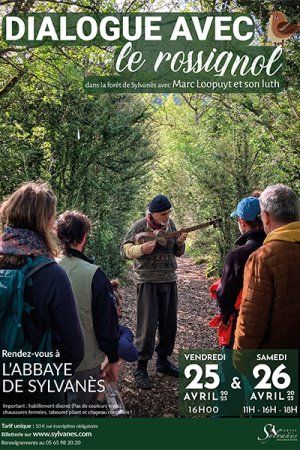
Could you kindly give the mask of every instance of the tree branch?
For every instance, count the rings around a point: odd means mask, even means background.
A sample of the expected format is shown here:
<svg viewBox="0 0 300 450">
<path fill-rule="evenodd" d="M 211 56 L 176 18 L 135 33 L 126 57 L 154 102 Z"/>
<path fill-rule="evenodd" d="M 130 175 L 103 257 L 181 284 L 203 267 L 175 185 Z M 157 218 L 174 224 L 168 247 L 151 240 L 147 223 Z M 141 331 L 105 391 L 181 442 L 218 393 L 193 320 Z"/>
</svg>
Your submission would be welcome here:
<svg viewBox="0 0 300 450">
<path fill-rule="evenodd" d="M 1 97 L 8 93 L 17 83 L 24 75 L 25 72 L 19 72 L 18 75 L 13 76 L 8 82 L 1 90 L 0 88 L 0 97 Z"/>
</svg>

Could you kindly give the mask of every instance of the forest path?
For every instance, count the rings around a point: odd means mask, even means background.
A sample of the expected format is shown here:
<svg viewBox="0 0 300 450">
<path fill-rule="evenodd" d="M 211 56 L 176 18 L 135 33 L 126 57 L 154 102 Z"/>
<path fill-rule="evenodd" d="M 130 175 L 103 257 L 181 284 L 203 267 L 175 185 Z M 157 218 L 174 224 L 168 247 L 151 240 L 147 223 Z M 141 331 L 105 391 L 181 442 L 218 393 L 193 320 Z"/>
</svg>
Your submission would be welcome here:
<svg viewBox="0 0 300 450">
<path fill-rule="evenodd" d="M 188 257 L 177 258 L 178 268 L 177 272 L 178 278 L 178 287 L 179 301 L 177 334 L 174 352 L 171 359 L 173 363 L 178 364 L 178 354 L 180 349 L 213 348 L 217 347 L 216 331 L 208 326 L 208 322 L 216 314 L 216 306 L 209 296 L 209 288 L 211 281 L 207 279 L 204 273 L 204 268 L 193 263 L 192 259 Z M 127 363 L 122 377 L 120 381 L 120 390 L 127 411 L 130 411 L 130 417 L 178 417 L 178 380 L 156 373 L 155 368 L 156 354 L 153 358 L 149 365 L 149 373 L 154 383 L 154 389 L 147 391 L 140 389 L 135 386 L 133 374 L 137 365 Z M 130 327 L 135 334 L 136 322 L 136 287 L 132 270 L 129 270 L 126 282 L 121 291 L 124 297 L 123 306 L 123 316 L 121 323 Z"/>
</svg>

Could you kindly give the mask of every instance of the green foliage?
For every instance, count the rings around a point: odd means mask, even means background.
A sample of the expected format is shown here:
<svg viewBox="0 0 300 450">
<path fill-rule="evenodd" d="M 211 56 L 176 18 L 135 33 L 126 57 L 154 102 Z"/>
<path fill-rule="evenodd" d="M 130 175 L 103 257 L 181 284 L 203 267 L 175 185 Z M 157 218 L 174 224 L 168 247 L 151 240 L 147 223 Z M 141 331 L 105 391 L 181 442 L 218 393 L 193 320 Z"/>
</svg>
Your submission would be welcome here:
<svg viewBox="0 0 300 450">
<path fill-rule="evenodd" d="M 120 274 L 122 267 L 119 251 L 119 246 L 129 223 L 141 216 L 148 202 L 154 194 L 164 193 L 170 197 L 174 208 L 174 217 L 178 226 L 190 225 L 204 221 L 216 215 L 223 219 L 221 228 L 217 230 L 211 228 L 193 233 L 188 242 L 189 252 L 200 262 L 206 261 L 208 275 L 220 273 L 224 257 L 238 235 L 236 224 L 229 217 L 237 202 L 257 188 L 263 189 L 268 184 L 283 182 L 300 191 L 299 152 L 299 123 L 300 115 L 299 70 L 300 65 L 299 40 L 297 36 L 285 42 L 286 66 L 284 74 L 288 90 L 279 95 L 206 95 L 156 96 L 120 95 L 87 96 L 82 89 L 82 81 L 85 74 L 106 75 L 111 71 L 113 53 L 110 48 L 88 47 L 42 47 L 33 49 L 9 47 L 0 39 L 0 68 L 1 72 L 0 103 L 1 112 L 0 123 L 1 146 L 0 159 L 0 197 L 11 193 L 21 182 L 40 178 L 49 182 L 57 193 L 59 212 L 76 208 L 86 213 L 94 223 L 93 235 L 88 250 L 111 276 Z M 240 11 L 252 14 L 259 20 L 257 31 L 263 44 L 267 42 L 266 27 L 270 11 L 277 9 L 285 13 L 289 21 L 299 21 L 299 6 L 295 1 L 225 0 L 192 0 L 175 7 L 188 11 Z M 110 1 L 103 2 L 82 0 L 71 5 L 57 2 L 16 2 L 5 6 L 1 13 L 24 10 L 39 11 L 112 11 L 116 5 Z M 162 2 L 142 1 L 132 2 L 124 1 L 123 10 L 138 11 L 155 8 Z"/>
<path fill-rule="evenodd" d="M 114 277 L 121 272 L 121 261 L 118 249 L 131 215 L 136 208 L 135 200 L 147 172 L 147 167 L 153 156 L 153 151 L 149 143 L 149 135 L 151 128 L 148 123 L 148 114 L 146 104 L 137 96 L 121 95 L 92 97 L 87 95 L 67 77 L 73 72 L 66 70 L 64 83 L 60 89 L 51 88 L 37 80 L 24 78 L 6 98 L 7 105 L 5 114 L 1 118 L 0 126 L 2 141 L 2 149 L 0 159 L 0 185 L 1 197 L 11 193 L 21 182 L 39 178 L 48 181 L 57 194 L 59 212 L 69 209 L 79 209 L 88 215 L 94 223 L 94 231 L 90 251 L 109 274 Z"/>
<path fill-rule="evenodd" d="M 160 127 L 160 155 L 155 167 L 153 193 L 157 192 L 157 186 L 163 187 L 164 191 L 170 196 L 175 207 L 175 218 L 182 225 L 203 221 L 215 215 L 221 217 L 223 221 L 220 230 L 208 230 L 194 233 L 189 252 L 199 260 L 207 260 L 209 274 L 220 273 L 225 256 L 238 235 L 236 223 L 229 216 L 240 199 L 251 194 L 255 189 L 263 189 L 266 185 L 281 182 L 288 184 L 297 191 L 299 187 L 299 135 L 296 131 L 299 127 L 299 94 L 289 91 L 278 96 L 262 95 L 184 95 L 180 98 L 168 96 L 156 114 L 155 122 L 165 124 Z"/>
<path fill-rule="evenodd" d="M 293 0 L 237 0 L 236 2 L 238 6 L 243 8 L 249 13 L 253 14 L 262 21 L 263 25 L 266 25 L 271 11 L 278 11 L 283 12 L 286 16 L 288 20 L 295 23 L 300 20 L 300 8 L 299 3 Z"/>
</svg>

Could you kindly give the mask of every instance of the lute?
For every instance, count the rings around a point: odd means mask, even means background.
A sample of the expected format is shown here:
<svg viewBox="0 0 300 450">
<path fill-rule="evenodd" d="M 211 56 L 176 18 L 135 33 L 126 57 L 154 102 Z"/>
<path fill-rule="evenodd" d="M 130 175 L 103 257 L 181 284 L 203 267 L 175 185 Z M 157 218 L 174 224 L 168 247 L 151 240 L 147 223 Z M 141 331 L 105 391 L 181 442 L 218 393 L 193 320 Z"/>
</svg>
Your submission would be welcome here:
<svg viewBox="0 0 300 450">
<path fill-rule="evenodd" d="M 135 244 L 140 245 L 146 242 L 152 241 L 156 241 L 160 246 L 166 246 L 169 239 L 175 238 L 179 237 L 182 233 L 189 233 L 196 230 L 200 229 L 205 228 L 212 225 L 215 229 L 217 227 L 221 224 L 222 218 L 216 218 L 203 223 L 189 227 L 182 228 L 179 230 L 167 233 L 166 231 L 162 230 L 157 230 L 139 233 L 135 235 L 134 242 Z"/>
</svg>

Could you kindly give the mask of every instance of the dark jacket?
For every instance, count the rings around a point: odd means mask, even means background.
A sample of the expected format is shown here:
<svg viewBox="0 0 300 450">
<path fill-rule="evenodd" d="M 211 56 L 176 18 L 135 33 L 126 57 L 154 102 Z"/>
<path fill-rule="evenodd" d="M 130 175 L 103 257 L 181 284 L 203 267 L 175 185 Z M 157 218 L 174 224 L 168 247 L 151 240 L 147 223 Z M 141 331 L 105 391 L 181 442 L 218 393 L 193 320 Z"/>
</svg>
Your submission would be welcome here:
<svg viewBox="0 0 300 450">
<path fill-rule="evenodd" d="M 118 319 L 115 304 L 115 298 L 111 284 L 108 278 L 100 267 L 96 271 L 92 283 L 92 308 L 93 324 L 94 330 L 99 347 L 107 356 L 110 363 L 114 363 L 118 361 L 119 332 L 118 325 Z M 72 256 L 82 259 L 93 264 L 93 260 L 90 259 L 80 251 L 74 249 L 70 249 Z"/>
<path fill-rule="evenodd" d="M 26 287 L 24 296 L 27 303 L 33 308 L 28 316 L 24 315 L 24 330 L 26 338 L 32 343 L 34 351 L 38 349 L 45 332 L 50 328 L 51 330 L 53 350 L 59 350 L 61 361 L 72 363 L 73 372 L 84 357 L 84 346 L 83 337 L 77 313 L 75 301 L 70 283 L 68 278 L 64 271 L 55 262 L 42 268 L 32 276 L 32 285 Z"/>
<path fill-rule="evenodd" d="M 245 265 L 249 256 L 261 246 L 266 236 L 264 230 L 254 230 L 245 233 L 239 237 L 235 243 L 238 247 L 229 252 L 226 257 L 222 274 L 220 286 L 217 291 L 217 302 L 222 314 L 229 315 L 235 311 L 234 305 L 238 295 L 243 286 L 243 278 Z"/>
</svg>

